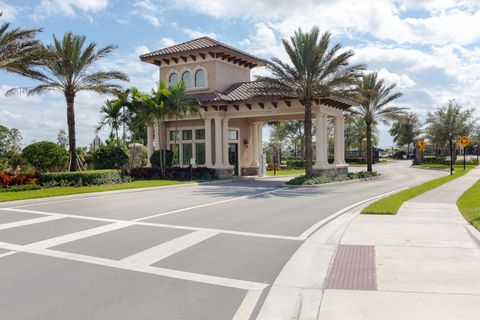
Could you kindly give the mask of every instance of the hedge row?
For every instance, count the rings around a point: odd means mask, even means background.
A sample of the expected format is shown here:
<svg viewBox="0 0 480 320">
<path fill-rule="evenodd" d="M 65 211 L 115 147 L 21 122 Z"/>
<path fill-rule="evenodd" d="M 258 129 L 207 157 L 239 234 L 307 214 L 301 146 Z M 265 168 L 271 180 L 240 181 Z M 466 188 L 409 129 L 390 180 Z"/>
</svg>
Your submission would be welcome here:
<svg viewBox="0 0 480 320">
<path fill-rule="evenodd" d="M 190 168 L 174 167 L 166 169 L 165 175 L 162 175 L 161 170 L 155 167 L 145 167 L 141 168 L 133 168 L 130 173 L 130 176 L 134 179 L 141 179 L 145 180 L 156 179 L 167 179 L 184 180 L 188 180 L 192 177 L 193 179 L 200 180 L 206 180 L 215 179 L 216 175 L 215 170 L 203 167 L 194 168 L 193 167 L 191 171 Z"/>
<path fill-rule="evenodd" d="M 365 179 L 378 176 L 378 172 L 372 172 L 362 171 L 355 173 L 350 173 L 333 176 L 314 175 L 309 177 L 304 175 L 302 176 L 296 177 L 288 181 L 287 184 L 292 185 L 310 185 L 323 184 L 333 182 L 362 179 Z"/>
<path fill-rule="evenodd" d="M 112 184 L 124 182 L 129 180 L 129 178 L 124 176 L 120 170 L 97 170 L 93 171 L 65 172 L 52 173 L 48 173 L 42 174 L 42 184 L 47 187 L 58 186 L 84 186 L 93 185 Z"/>
</svg>

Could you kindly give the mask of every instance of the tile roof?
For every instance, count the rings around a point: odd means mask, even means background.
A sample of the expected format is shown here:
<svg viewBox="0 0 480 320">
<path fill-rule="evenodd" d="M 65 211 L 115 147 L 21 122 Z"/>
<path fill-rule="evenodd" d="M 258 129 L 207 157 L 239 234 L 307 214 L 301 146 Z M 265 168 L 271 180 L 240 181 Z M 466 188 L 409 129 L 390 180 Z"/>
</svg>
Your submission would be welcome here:
<svg viewBox="0 0 480 320">
<path fill-rule="evenodd" d="M 200 38 L 191 40 L 186 42 L 175 45 L 162 49 L 139 56 L 142 60 L 149 58 L 162 56 L 189 52 L 204 49 L 208 49 L 221 48 L 229 50 L 259 62 L 265 62 L 265 60 L 254 56 L 250 54 L 221 42 L 206 36 Z"/>
<path fill-rule="evenodd" d="M 200 104 L 229 104 L 241 102 L 245 102 L 275 100 L 291 100 L 296 99 L 291 97 L 265 93 L 265 87 L 258 81 L 251 81 L 247 82 L 234 83 L 223 92 L 216 91 L 197 94 L 196 96 Z M 323 104 L 342 109 L 346 109 L 359 103 L 355 102 L 357 101 L 335 97 L 323 97 L 318 100 Z"/>
</svg>

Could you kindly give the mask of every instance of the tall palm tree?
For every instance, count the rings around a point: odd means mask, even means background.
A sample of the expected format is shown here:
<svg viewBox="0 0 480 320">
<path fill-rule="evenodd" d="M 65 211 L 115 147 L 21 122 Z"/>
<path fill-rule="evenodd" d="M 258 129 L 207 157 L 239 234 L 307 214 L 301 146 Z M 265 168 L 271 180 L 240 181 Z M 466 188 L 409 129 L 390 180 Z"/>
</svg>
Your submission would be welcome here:
<svg viewBox="0 0 480 320">
<path fill-rule="evenodd" d="M 22 29 L 20 28 L 10 29 L 10 23 L 4 23 L 0 25 L 0 71 L 18 74 L 24 76 L 37 79 L 43 76 L 36 69 L 42 61 L 43 56 L 41 48 L 41 43 L 35 38 L 38 33 L 41 32 L 41 29 Z M 0 17 L 3 15 L 0 11 Z"/>
<path fill-rule="evenodd" d="M 195 96 L 186 94 L 186 85 L 184 81 L 180 81 L 174 85 L 168 86 L 169 93 L 165 102 L 166 112 L 170 118 L 174 118 L 177 120 L 182 119 L 186 114 L 198 115 L 201 119 L 202 115 L 201 109 L 198 103 L 196 103 L 197 100 Z M 174 153 L 174 164 L 178 156 L 177 148 L 175 148 Z M 176 133 L 174 144 L 177 145 L 177 135 Z M 178 133 L 178 127 L 174 130 Z"/>
<path fill-rule="evenodd" d="M 410 156 L 411 145 L 413 145 L 418 137 L 421 133 L 421 123 L 418 117 L 415 113 L 410 113 L 401 117 L 394 123 L 389 131 L 390 135 L 393 137 L 393 141 L 400 146 L 406 146 L 407 158 Z"/>
<path fill-rule="evenodd" d="M 67 109 L 67 119 L 69 139 L 69 150 L 71 158 L 69 169 L 75 172 L 78 168 L 78 160 L 76 152 L 76 142 L 75 119 L 74 104 L 77 93 L 84 91 L 94 92 L 100 94 L 113 94 L 118 92 L 121 87 L 119 84 L 111 82 L 115 80 L 124 81 L 130 80 L 125 73 L 118 71 L 104 71 L 92 70 L 95 63 L 105 57 L 118 47 L 110 45 L 97 50 L 97 45 L 93 42 L 85 45 L 86 36 L 75 35 L 71 33 L 65 33 L 62 40 L 53 35 L 54 45 L 43 46 L 42 51 L 46 53 L 46 57 L 41 68 L 42 76 L 40 80 L 42 83 L 31 89 L 20 88 L 9 90 L 6 94 L 14 94 L 20 92 L 27 92 L 29 95 L 40 94 L 50 91 L 56 91 L 62 93 L 66 99 Z"/>
<path fill-rule="evenodd" d="M 105 104 L 101 107 L 100 112 L 104 116 L 96 129 L 97 133 L 106 126 L 109 126 L 111 129 L 111 135 L 115 134 L 117 147 L 120 142 L 118 132 L 122 125 L 123 117 L 122 107 L 123 108 L 122 102 L 119 98 L 115 100 L 106 100 Z"/>
<path fill-rule="evenodd" d="M 259 77 L 259 81 L 264 82 L 266 92 L 299 99 L 305 108 L 304 122 L 306 175 L 312 175 L 312 106 L 315 100 L 321 97 L 334 95 L 348 97 L 352 96 L 352 88 L 356 82 L 360 72 L 365 69 L 365 65 L 350 65 L 350 60 L 354 54 L 351 50 L 342 50 L 341 44 L 330 45 L 331 35 L 328 31 L 321 35 L 318 27 L 314 26 L 310 32 L 304 32 L 299 28 L 289 40 L 283 39 L 282 41 L 284 48 L 288 55 L 290 62 L 286 63 L 277 58 L 273 58 L 267 63 L 267 67 L 272 73 L 272 77 Z"/>
<path fill-rule="evenodd" d="M 366 144 L 367 166 L 367 171 L 372 172 L 372 125 L 380 121 L 386 123 L 391 120 L 397 119 L 405 114 L 405 108 L 390 106 L 390 103 L 402 96 L 402 92 L 393 92 L 397 84 L 386 85 L 383 79 L 378 79 L 378 73 L 374 72 L 363 75 L 357 87 L 357 91 L 361 100 L 361 105 L 351 111 L 361 116 L 365 122 L 366 126 Z"/>
</svg>

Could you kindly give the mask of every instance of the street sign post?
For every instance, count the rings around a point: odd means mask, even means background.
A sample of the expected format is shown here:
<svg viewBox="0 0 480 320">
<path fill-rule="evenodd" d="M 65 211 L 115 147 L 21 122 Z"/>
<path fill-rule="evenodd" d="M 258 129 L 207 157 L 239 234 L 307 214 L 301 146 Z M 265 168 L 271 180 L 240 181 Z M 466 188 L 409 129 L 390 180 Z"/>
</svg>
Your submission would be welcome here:
<svg viewBox="0 0 480 320">
<path fill-rule="evenodd" d="M 426 143 L 424 139 L 420 139 L 417 143 L 418 148 L 421 154 L 420 157 L 421 157 L 421 161 L 423 164 L 423 156 L 425 151 L 426 145 Z"/>
<path fill-rule="evenodd" d="M 468 136 L 463 136 L 459 139 L 459 143 L 463 148 L 463 160 L 464 170 L 466 170 L 466 147 L 470 144 L 470 140 Z"/>
</svg>

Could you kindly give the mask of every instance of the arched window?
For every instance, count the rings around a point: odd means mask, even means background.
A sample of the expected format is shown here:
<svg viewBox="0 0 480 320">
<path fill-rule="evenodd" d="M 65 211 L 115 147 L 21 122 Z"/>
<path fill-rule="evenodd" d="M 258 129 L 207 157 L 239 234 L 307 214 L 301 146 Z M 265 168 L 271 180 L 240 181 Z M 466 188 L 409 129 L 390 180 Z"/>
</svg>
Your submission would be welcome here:
<svg viewBox="0 0 480 320">
<path fill-rule="evenodd" d="M 201 69 L 197 71 L 196 70 L 195 77 L 195 87 L 205 87 L 205 72 Z"/>
<path fill-rule="evenodd" d="M 172 75 L 171 73 L 168 80 L 169 84 L 174 85 L 178 82 L 178 75 L 176 73 L 172 73 Z"/>
<path fill-rule="evenodd" d="M 190 88 L 192 83 L 191 78 L 191 73 L 189 71 L 185 71 L 182 75 L 182 79 L 185 83 L 186 88 Z"/>
</svg>

